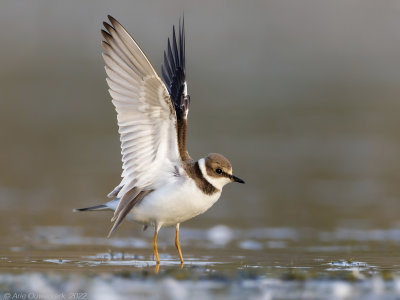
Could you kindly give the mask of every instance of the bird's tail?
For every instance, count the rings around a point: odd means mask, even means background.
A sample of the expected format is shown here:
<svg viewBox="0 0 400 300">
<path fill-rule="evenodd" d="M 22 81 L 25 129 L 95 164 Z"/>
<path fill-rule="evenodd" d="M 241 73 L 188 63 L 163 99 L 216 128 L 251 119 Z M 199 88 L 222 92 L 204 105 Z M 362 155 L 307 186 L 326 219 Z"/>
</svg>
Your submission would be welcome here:
<svg viewBox="0 0 400 300">
<path fill-rule="evenodd" d="M 120 199 L 118 198 L 116 198 L 104 204 L 88 207 L 84 208 L 74 209 L 73 212 L 88 211 L 100 211 L 111 210 L 111 211 L 115 210 L 118 204 Z"/>
<path fill-rule="evenodd" d="M 107 205 L 103 204 L 101 205 L 93 206 L 84 208 L 74 209 L 73 208 L 73 212 L 88 211 L 97 211 L 110 210 L 110 209 Z"/>
</svg>

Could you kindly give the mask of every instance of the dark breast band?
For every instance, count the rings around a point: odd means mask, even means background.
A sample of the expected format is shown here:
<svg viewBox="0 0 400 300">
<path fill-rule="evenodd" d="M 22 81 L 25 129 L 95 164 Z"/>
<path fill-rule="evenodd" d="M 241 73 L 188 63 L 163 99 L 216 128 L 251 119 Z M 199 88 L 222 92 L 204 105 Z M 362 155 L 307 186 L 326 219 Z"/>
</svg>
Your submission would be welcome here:
<svg viewBox="0 0 400 300">
<path fill-rule="evenodd" d="M 190 178 L 192 178 L 195 182 L 198 188 L 202 190 L 205 194 L 210 195 L 211 195 L 219 191 L 219 189 L 218 189 L 214 186 L 204 177 L 202 173 L 198 162 L 191 162 L 186 164 L 186 168 L 185 169 Z"/>
</svg>

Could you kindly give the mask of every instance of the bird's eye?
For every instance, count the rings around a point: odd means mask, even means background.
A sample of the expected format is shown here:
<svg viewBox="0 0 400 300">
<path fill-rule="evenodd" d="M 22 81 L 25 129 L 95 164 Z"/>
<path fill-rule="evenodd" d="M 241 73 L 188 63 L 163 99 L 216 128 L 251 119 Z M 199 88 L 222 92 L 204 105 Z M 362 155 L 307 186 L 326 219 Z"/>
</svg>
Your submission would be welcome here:
<svg viewBox="0 0 400 300">
<path fill-rule="evenodd" d="M 216 168 L 216 173 L 219 174 L 223 173 L 222 172 L 222 171 L 219 167 L 217 170 Z"/>
</svg>

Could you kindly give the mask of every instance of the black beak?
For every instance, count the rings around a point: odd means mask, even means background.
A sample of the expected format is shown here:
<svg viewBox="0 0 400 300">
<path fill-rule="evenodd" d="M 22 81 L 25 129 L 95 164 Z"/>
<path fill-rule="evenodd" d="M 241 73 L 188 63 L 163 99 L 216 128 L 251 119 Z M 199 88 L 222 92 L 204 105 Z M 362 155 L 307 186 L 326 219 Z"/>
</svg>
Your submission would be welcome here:
<svg viewBox="0 0 400 300">
<path fill-rule="evenodd" d="M 233 175 L 232 176 L 232 181 L 244 184 L 245 182 L 241 179 Z"/>
</svg>

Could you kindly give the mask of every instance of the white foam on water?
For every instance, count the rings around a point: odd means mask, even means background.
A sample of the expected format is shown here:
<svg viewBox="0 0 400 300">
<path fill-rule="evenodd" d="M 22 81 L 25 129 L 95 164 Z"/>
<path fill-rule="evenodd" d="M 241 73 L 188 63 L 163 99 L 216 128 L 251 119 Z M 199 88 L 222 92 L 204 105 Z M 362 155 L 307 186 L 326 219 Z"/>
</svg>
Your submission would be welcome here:
<svg viewBox="0 0 400 300">
<path fill-rule="evenodd" d="M 245 241 L 240 241 L 238 245 L 240 248 L 248 250 L 259 250 L 263 249 L 263 244 L 259 242 L 252 240 L 243 240 Z"/>
<path fill-rule="evenodd" d="M 228 227 L 224 225 L 218 225 L 214 227 L 213 227 L 207 231 L 207 238 L 213 243 L 220 246 L 223 246 L 229 243 L 234 237 L 234 235 L 233 230 Z"/>
</svg>

